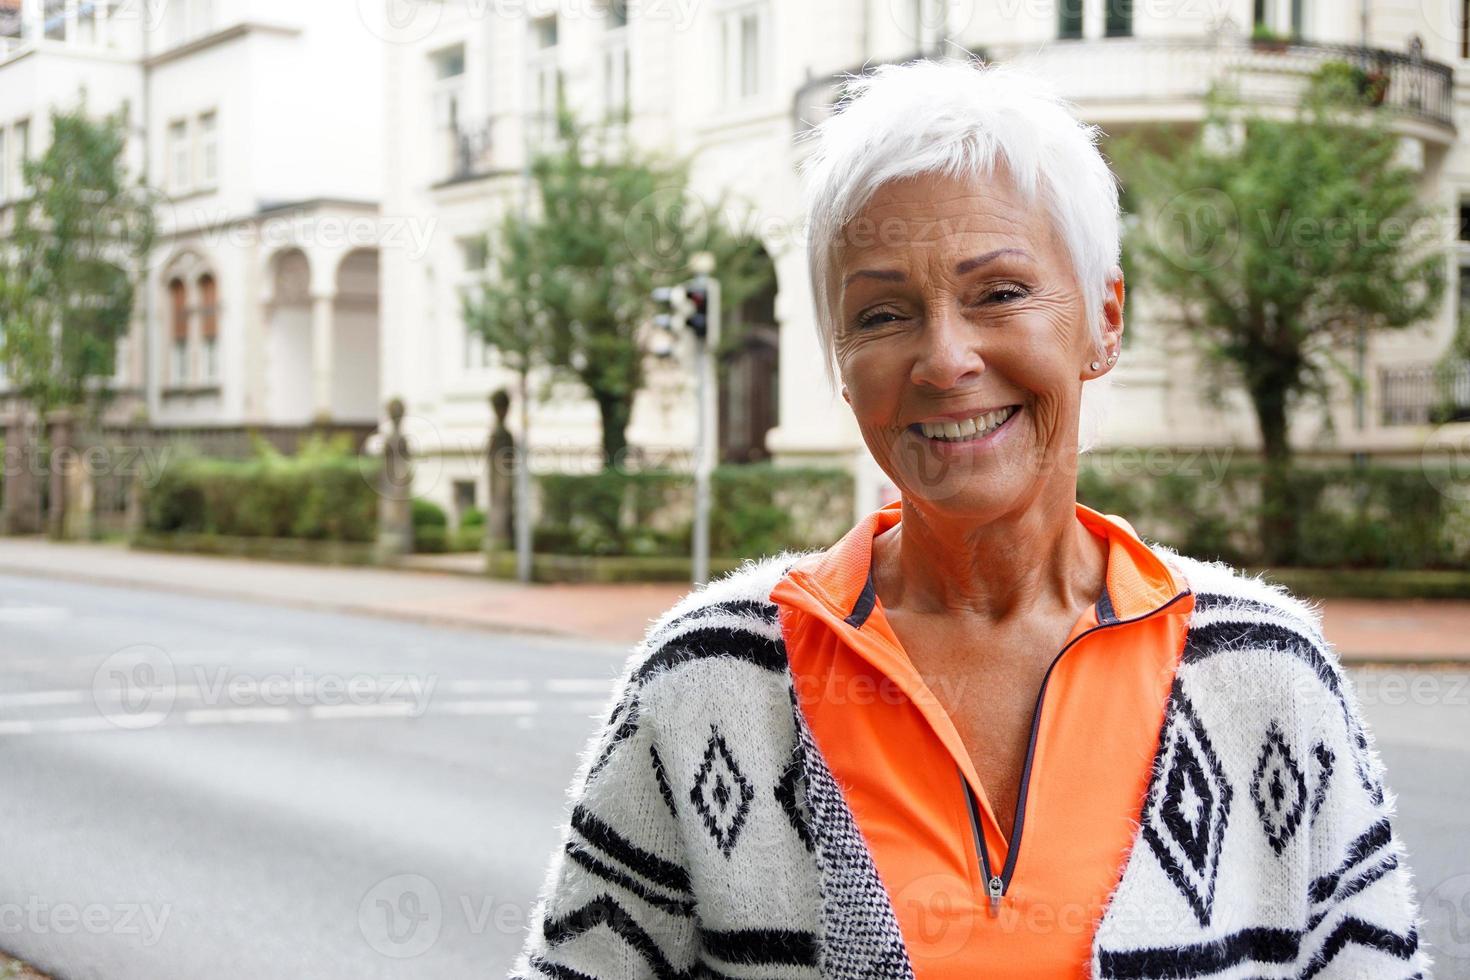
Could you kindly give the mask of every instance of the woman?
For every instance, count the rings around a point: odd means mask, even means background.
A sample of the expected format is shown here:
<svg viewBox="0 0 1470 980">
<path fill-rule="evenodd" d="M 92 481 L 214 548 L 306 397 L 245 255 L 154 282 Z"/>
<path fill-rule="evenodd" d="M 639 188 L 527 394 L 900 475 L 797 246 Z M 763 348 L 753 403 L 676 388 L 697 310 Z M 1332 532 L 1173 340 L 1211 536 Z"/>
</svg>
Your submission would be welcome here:
<svg viewBox="0 0 1470 980">
<path fill-rule="evenodd" d="M 1088 128 L 1022 74 L 959 63 L 914 62 L 854 80 L 842 111 L 821 125 L 807 161 L 810 265 L 824 352 L 872 455 L 902 494 L 826 550 L 757 561 L 688 595 L 648 631 L 577 777 L 564 847 L 553 861 L 517 975 L 531 977 L 1416 977 L 1426 971 L 1413 896 L 1375 751 L 1315 611 L 1276 586 L 1142 542 L 1128 523 L 1077 503 L 1075 461 L 1096 423 L 1091 391 L 1117 363 L 1124 326 L 1116 186 Z"/>
</svg>

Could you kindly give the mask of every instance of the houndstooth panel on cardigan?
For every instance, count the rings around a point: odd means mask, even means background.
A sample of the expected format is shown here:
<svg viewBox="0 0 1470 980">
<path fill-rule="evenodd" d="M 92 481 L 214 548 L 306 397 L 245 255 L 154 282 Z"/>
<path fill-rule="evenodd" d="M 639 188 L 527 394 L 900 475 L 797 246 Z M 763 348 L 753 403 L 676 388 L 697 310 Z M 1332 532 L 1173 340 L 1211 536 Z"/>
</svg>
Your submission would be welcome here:
<svg viewBox="0 0 1470 980">
<path fill-rule="evenodd" d="M 654 624 L 629 659 L 603 727 L 591 738 L 569 792 L 569 813 L 513 973 L 516 978 L 911 978 L 913 973 L 892 906 L 849 808 L 798 709 L 770 589 L 804 553 L 787 552 L 744 567 L 687 595 Z M 1091 973 L 1098 978 L 1404 978 L 1424 976 L 1429 964 L 1419 941 L 1419 919 L 1403 848 L 1391 825 L 1394 802 L 1350 684 L 1321 631 L 1318 611 L 1279 588 L 1220 564 L 1193 561 L 1154 545 L 1185 574 L 1196 599 L 1133 844 L 1120 859 L 1122 875 L 1095 929 Z"/>
</svg>

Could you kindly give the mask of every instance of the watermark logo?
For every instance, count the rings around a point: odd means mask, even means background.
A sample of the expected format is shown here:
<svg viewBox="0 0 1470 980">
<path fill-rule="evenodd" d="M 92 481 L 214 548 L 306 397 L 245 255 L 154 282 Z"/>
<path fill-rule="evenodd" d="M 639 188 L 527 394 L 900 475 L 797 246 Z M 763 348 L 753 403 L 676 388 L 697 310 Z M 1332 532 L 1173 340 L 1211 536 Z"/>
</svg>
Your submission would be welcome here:
<svg viewBox="0 0 1470 980">
<path fill-rule="evenodd" d="M 371 948 L 382 955 L 397 959 L 405 959 L 423 955 L 437 942 L 443 925 L 443 907 L 440 892 L 432 881 L 419 874 L 398 874 L 380 881 L 363 896 L 358 909 L 358 924 L 360 932 Z"/>
<path fill-rule="evenodd" d="M 92 686 L 94 703 L 99 713 L 118 728 L 135 730 L 153 727 L 165 719 L 172 708 L 177 689 L 175 665 L 168 654 L 159 647 L 147 644 L 138 644 L 121 649 L 108 656 L 94 673 Z"/>
</svg>

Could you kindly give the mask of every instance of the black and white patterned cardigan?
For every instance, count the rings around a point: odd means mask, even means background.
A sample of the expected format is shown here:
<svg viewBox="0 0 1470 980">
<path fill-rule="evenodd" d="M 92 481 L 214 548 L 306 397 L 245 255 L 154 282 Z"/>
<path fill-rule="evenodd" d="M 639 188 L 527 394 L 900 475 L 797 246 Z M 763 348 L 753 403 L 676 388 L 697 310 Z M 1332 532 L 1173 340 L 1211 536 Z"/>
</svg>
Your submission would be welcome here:
<svg viewBox="0 0 1470 980">
<path fill-rule="evenodd" d="M 629 660 L 604 727 L 593 736 L 569 791 L 570 811 L 512 976 L 520 978 L 911 978 L 913 974 L 892 907 L 853 817 L 797 706 L 771 590 L 801 553 L 786 552 L 745 566 L 688 594 L 652 626 Z M 1390 821 L 1395 808 L 1351 685 L 1321 631 L 1319 613 L 1278 586 L 1153 545 L 1185 575 L 1196 600 L 1133 846 L 1094 935 L 1091 970 L 1097 978 L 1408 978 L 1428 975 L 1410 873 Z"/>
</svg>

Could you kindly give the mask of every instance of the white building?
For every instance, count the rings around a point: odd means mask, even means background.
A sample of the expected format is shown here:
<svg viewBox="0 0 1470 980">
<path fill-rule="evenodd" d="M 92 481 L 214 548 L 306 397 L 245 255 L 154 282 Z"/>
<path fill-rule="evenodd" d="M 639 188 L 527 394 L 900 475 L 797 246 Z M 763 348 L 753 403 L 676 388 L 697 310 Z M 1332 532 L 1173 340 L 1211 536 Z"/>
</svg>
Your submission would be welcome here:
<svg viewBox="0 0 1470 980">
<path fill-rule="evenodd" d="M 1390 75 L 1386 98 L 1406 156 L 1423 174 L 1424 196 L 1444 217 L 1450 247 L 1462 197 L 1470 198 L 1470 149 L 1456 131 L 1466 118 L 1467 4 L 1454 0 L 1330 2 L 1323 0 L 1214 0 L 1197 4 L 1146 5 L 1090 0 L 1004 4 L 996 0 L 812 0 L 798 4 L 756 0 L 527 3 L 410 5 L 388 50 L 385 214 L 430 216 L 435 232 L 422 259 L 400 249 L 383 249 L 384 393 L 406 398 L 412 431 L 435 462 L 424 469 L 419 492 L 461 505 L 485 498 L 483 449 L 488 423 L 487 393 L 514 382 L 463 328 L 459 298 L 486 260 L 473 241 L 520 199 L 525 120 L 544 112 L 559 83 L 573 106 L 589 116 L 627 101 L 637 139 L 694 158 L 697 187 L 711 198 L 725 190 L 753 204 L 747 227 L 760 237 L 775 266 L 778 288 L 765 317 L 779 346 L 778 419 L 762 441 L 778 462 L 837 461 L 860 472 L 860 509 L 878 501 L 874 470 L 847 409 L 823 382 L 803 253 L 794 137 L 833 98 L 833 74 L 938 48 L 943 37 L 992 59 L 1026 63 L 1049 75 L 1086 118 L 1113 134 L 1161 124 L 1198 124 L 1208 82 L 1228 74 L 1261 102 L 1288 105 L 1306 75 L 1329 58 L 1367 59 Z M 1130 292 L 1130 345 L 1116 372 L 1120 387 L 1107 432 L 1110 444 L 1135 446 L 1256 445 L 1254 417 L 1242 395 L 1223 407 L 1208 405 L 1189 366 L 1194 354 L 1180 338 L 1150 324 L 1146 298 Z M 1434 323 L 1373 341 L 1363 355 L 1369 390 L 1360 406 L 1345 390 L 1327 425 L 1307 415 L 1295 422 L 1293 437 L 1303 450 L 1415 454 L 1425 439 L 1430 387 L 1425 370 L 1450 344 L 1457 304 L 1452 297 Z M 629 441 L 650 448 L 687 447 L 692 437 L 693 401 L 681 371 L 664 372 L 635 405 Z M 598 446 L 597 411 L 578 391 L 534 407 L 533 440 L 568 464 Z M 770 405 L 758 390 L 726 396 L 733 426 L 765 427 Z M 1250 43 L 1256 24 L 1304 41 L 1279 50 Z M 1460 244 L 1461 263 L 1470 264 L 1470 244 Z"/>
<path fill-rule="evenodd" d="M 126 105 L 132 129 L 130 172 L 166 195 L 158 210 L 159 231 L 133 332 L 119 349 L 115 417 L 169 427 L 299 426 L 322 416 L 339 423 L 371 424 L 379 415 L 378 247 L 387 236 L 378 212 L 382 186 L 382 41 L 351 5 L 298 3 L 287 0 L 0 0 L 0 186 L 0 207 L 21 195 L 20 159 L 45 150 L 50 110 L 74 106 L 81 96 L 98 116 Z"/>
</svg>

